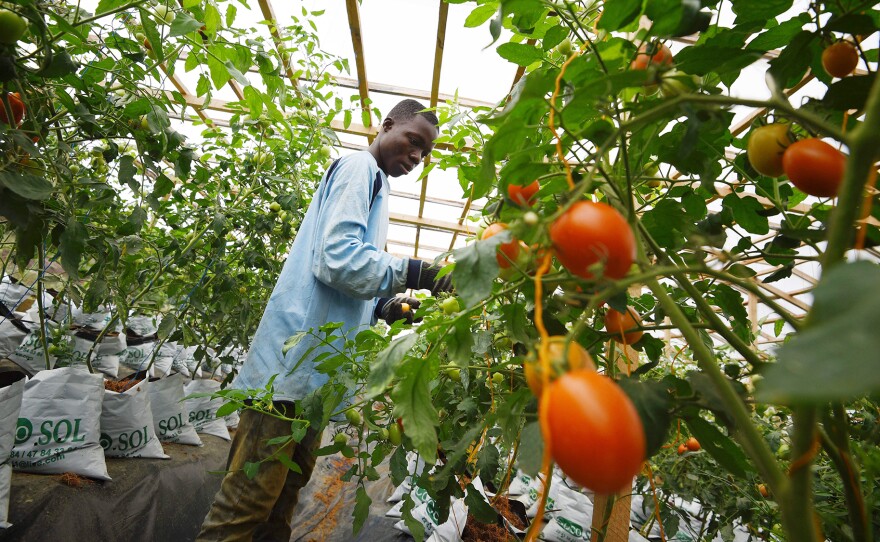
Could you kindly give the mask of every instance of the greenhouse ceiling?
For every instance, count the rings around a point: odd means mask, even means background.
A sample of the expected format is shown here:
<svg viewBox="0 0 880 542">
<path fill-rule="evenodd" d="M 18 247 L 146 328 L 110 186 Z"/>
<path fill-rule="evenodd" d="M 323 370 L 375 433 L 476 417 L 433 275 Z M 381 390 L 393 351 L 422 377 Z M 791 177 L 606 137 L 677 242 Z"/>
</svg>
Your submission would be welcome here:
<svg viewBox="0 0 880 542">
<path fill-rule="evenodd" d="M 235 27 L 256 28 L 274 41 L 280 64 L 284 67 L 291 85 L 310 84 L 296 78 L 284 52 L 284 35 L 274 30 L 293 24 L 311 24 L 317 32 L 322 50 L 347 60 L 351 73 L 336 76 L 333 92 L 343 100 L 387 112 L 400 98 L 413 97 L 432 107 L 451 102 L 462 108 L 492 108 L 502 103 L 525 71 L 497 55 L 486 25 L 468 28 L 464 25 L 476 4 L 448 4 L 440 0 L 350 0 L 279 2 L 261 0 L 237 13 Z M 434 169 L 423 177 L 423 166 L 405 176 L 391 179 L 390 224 L 387 251 L 399 256 L 433 259 L 464 245 L 477 226 L 467 217 L 479 214 L 485 200 L 472 201 L 461 188 L 455 171 Z M 180 131 L 197 140 L 206 123 L 227 127 L 234 111 L 227 104 L 243 98 L 241 85 L 232 79 L 207 101 L 193 94 L 196 83 L 195 75 L 183 70 L 184 56 L 173 71 L 163 67 L 167 79 L 159 83 L 166 92 L 177 90 L 191 107 L 181 118 Z M 806 314 L 812 302 L 810 291 L 815 284 L 819 265 L 805 260 L 794 268 L 791 276 L 769 285 L 757 280 L 767 294 L 796 315 Z M 743 71 L 743 76 L 729 88 L 732 95 L 765 100 L 770 94 L 764 79 L 768 61 L 778 55 L 773 50 Z M 366 148 L 375 133 L 375 117 L 368 123 L 333 121 L 332 126 L 338 139 L 337 155 Z M 778 321 L 752 296 L 742 293 L 752 321 L 757 323 L 763 344 L 774 344 L 785 336 L 773 331 Z M 735 136 L 746 131 L 754 120 L 767 112 L 736 105 L 731 130 Z M 821 87 L 809 73 L 799 84 L 785 91 L 793 102 L 801 101 Z M 754 266 L 758 280 L 775 272 L 777 268 L 752 262 L 742 262 Z M 669 44 L 674 53 L 695 40 L 690 37 L 682 37 Z M 756 242 L 769 240 L 780 227 L 771 220 L 771 233 Z M 796 2 L 787 15 L 801 13 L 804 2 Z M 722 19 L 735 17 L 727 6 L 719 15 Z M 875 249 L 864 251 L 871 259 L 880 256 Z M 722 198 L 730 189 L 722 186 L 718 193 Z M 449 151 L 440 144 L 441 153 Z M 808 209 L 810 201 L 800 204 Z M 675 170 L 668 172 L 675 179 Z"/>
</svg>

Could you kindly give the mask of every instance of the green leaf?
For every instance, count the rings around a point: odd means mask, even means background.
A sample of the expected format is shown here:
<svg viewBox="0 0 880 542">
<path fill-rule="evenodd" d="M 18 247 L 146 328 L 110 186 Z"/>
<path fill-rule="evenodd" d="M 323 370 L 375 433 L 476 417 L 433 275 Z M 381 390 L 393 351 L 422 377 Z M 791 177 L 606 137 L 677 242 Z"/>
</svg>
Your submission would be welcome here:
<svg viewBox="0 0 880 542">
<path fill-rule="evenodd" d="M 466 488 L 465 503 L 468 507 L 468 513 L 474 516 L 477 521 L 486 524 L 494 524 L 498 519 L 498 512 L 489 505 L 478 490 L 474 487 L 472 483 L 469 483 Z"/>
<path fill-rule="evenodd" d="M 749 278 L 754 276 L 757 274 L 756 271 L 742 264 L 737 263 L 730 266 L 726 271 L 732 275 L 736 277 L 743 278 Z"/>
<path fill-rule="evenodd" d="M 499 268 L 496 253 L 498 245 L 503 242 L 509 242 L 511 235 L 507 232 L 503 232 L 485 240 L 472 243 L 462 248 L 453 250 L 453 256 L 456 262 L 456 269 L 452 276 L 456 291 L 464 302 L 467 308 L 473 307 L 491 294 L 493 283 L 499 272 Z"/>
<path fill-rule="evenodd" d="M 89 239 L 87 228 L 74 219 L 69 222 L 60 237 L 59 250 L 61 257 L 62 266 L 72 280 L 79 280 L 79 266 L 83 252 Z"/>
<path fill-rule="evenodd" d="M 646 438 L 646 458 L 650 457 L 659 450 L 661 446 L 665 443 L 667 434 L 672 421 L 672 397 L 665 384 L 655 381 L 645 381 L 641 382 L 634 378 L 624 378 L 617 382 L 633 403 L 641 419 Z"/>
<path fill-rule="evenodd" d="M 274 457 L 276 457 L 280 463 L 281 463 L 286 467 L 292 472 L 298 474 L 302 474 L 302 470 L 300 466 L 289 456 L 283 453 L 281 453 Z M 288 436 L 284 438 L 290 439 L 290 437 Z"/>
<path fill-rule="evenodd" d="M 465 28 L 474 28 L 480 26 L 490 19 L 497 11 L 498 6 L 496 2 L 489 2 L 489 3 L 476 7 L 467 17 L 464 24 Z"/>
<path fill-rule="evenodd" d="M 820 103 L 826 107 L 838 110 L 861 109 L 865 105 L 868 95 L 876 77 L 876 73 L 864 75 L 855 75 L 844 78 L 830 85 Z"/>
<path fill-rule="evenodd" d="M 770 68 L 768 72 L 776 82 L 779 88 L 790 88 L 800 81 L 809 68 L 813 57 L 821 53 L 819 36 L 807 31 L 803 31 L 794 37 L 782 51 L 778 57 L 770 61 Z"/>
<path fill-rule="evenodd" d="M 402 375 L 400 380 L 391 392 L 391 397 L 394 403 L 394 414 L 402 418 L 406 435 L 412 442 L 417 452 L 421 454 L 427 463 L 432 464 L 436 462 L 438 439 L 435 427 L 439 424 L 439 419 L 431 400 L 430 384 L 437 371 L 435 359 L 427 360 L 416 358 L 406 358 L 401 368 Z"/>
<path fill-rule="evenodd" d="M 536 46 L 532 45 L 508 42 L 501 45 L 497 48 L 497 53 L 503 58 L 511 62 L 520 66 L 527 66 L 539 60 L 543 59 L 543 53 L 541 49 Z"/>
<path fill-rule="evenodd" d="M 399 486 L 409 474 L 407 470 L 407 452 L 403 446 L 398 446 L 389 459 L 389 468 L 392 482 L 395 486 Z"/>
<path fill-rule="evenodd" d="M 237 402 L 227 402 L 219 407 L 216 412 L 216 417 L 221 418 L 229 415 L 238 410 L 241 405 Z"/>
<path fill-rule="evenodd" d="M 526 474 L 530 476 L 535 476 L 540 471 L 542 462 L 544 443 L 539 424 L 538 422 L 530 422 L 525 425 L 521 433 L 519 453 L 517 457 L 517 466 Z"/>
<path fill-rule="evenodd" d="M 542 41 L 542 47 L 544 51 L 548 51 L 563 41 L 569 34 L 568 28 L 560 25 L 561 26 L 554 26 L 547 30 Z"/>
<path fill-rule="evenodd" d="M 471 358 L 471 353 L 474 346 L 474 336 L 471 331 L 469 319 L 459 319 L 456 323 L 451 334 L 447 335 L 447 349 L 450 361 L 466 367 Z"/>
<path fill-rule="evenodd" d="M 719 284 L 713 289 L 712 302 L 721 309 L 723 313 L 729 317 L 733 322 L 733 330 L 739 337 L 748 342 L 752 339 L 747 312 L 743 304 L 743 299 L 742 295 L 731 287 L 725 284 Z"/>
<path fill-rule="evenodd" d="M 737 14 L 736 25 L 740 25 L 748 23 L 759 23 L 763 24 L 788 10 L 792 5 L 792 0 L 737 0 L 737 3 L 731 5 L 733 12 Z"/>
<path fill-rule="evenodd" d="M 687 426 L 692 434 L 700 443 L 703 449 L 709 453 L 718 463 L 722 467 L 735 476 L 741 478 L 746 478 L 749 471 L 753 470 L 742 450 L 734 442 L 731 438 L 724 435 L 714 426 L 701 418 L 692 417 L 685 420 Z"/>
<path fill-rule="evenodd" d="M 409 351 L 416 343 L 419 336 L 416 332 L 400 337 L 390 343 L 387 347 L 377 354 L 375 361 L 371 364 L 370 371 L 366 382 L 365 391 L 367 398 L 373 398 L 385 392 L 388 385 L 392 380 L 398 368 Z"/>
<path fill-rule="evenodd" d="M 104 13 L 123 6 L 127 4 L 127 0 L 100 0 L 96 8 L 95 13 L 98 14 Z"/>
<path fill-rule="evenodd" d="M 724 206 L 732 211 L 734 218 L 739 225 L 748 232 L 759 235 L 763 235 L 769 232 L 769 222 L 767 217 L 760 214 L 764 209 L 763 205 L 754 197 L 750 196 L 740 197 L 735 193 L 731 193 L 724 197 L 723 202 Z"/>
<path fill-rule="evenodd" d="M 413 517 L 412 512 L 414 505 L 414 501 L 408 494 L 404 499 L 404 504 L 401 509 L 401 516 L 406 526 L 410 531 L 416 541 L 423 541 L 425 538 L 425 527 L 421 522 Z"/>
<path fill-rule="evenodd" d="M 47 78 L 59 78 L 64 77 L 77 71 L 77 66 L 66 51 L 55 52 L 49 65 L 39 71 L 38 75 Z"/>
<path fill-rule="evenodd" d="M 54 191 L 54 187 L 51 182 L 44 178 L 26 173 L 16 173 L 8 170 L 4 171 L 0 170 L 0 186 L 4 186 L 21 197 L 31 200 L 44 200 L 50 197 Z"/>
<path fill-rule="evenodd" d="M 157 335 L 160 340 L 166 340 L 171 334 L 177 326 L 177 320 L 176 316 L 172 313 L 167 313 L 163 318 L 159 326 L 158 325 Z"/>
<path fill-rule="evenodd" d="M 769 366 L 763 373 L 764 379 L 757 385 L 756 396 L 761 401 L 777 403 L 819 403 L 831 401 L 845 401 L 880 391 L 880 323 L 880 267 L 873 263 L 863 261 L 839 266 L 827 272 L 813 292 L 814 303 L 808 317 L 808 327 L 779 349 L 778 362 Z"/>
<path fill-rule="evenodd" d="M 247 477 L 247 478 L 251 480 L 258 474 L 261 463 L 259 462 L 246 462 L 243 466 L 242 470 Z"/>
<path fill-rule="evenodd" d="M 367 494 L 363 485 L 359 485 L 357 489 L 354 509 L 353 514 L 353 533 L 355 534 L 360 531 L 369 514 L 369 509 L 372 502 L 371 498 Z"/>
<path fill-rule="evenodd" d="M 123 155 L 119 161 L 119 175 L 118 173 L 119 180 L 127 185 L 135 191 L 139 189 L 139 185 L 135 182 L 134 175 L 138 172 L 134 164 L 134 157 L 127 155 Z"/>
<path fill-rule="evenodd" d="M 195 19 L 188 13 L 184 11 L 177 12 L 176 16 L 170 27 L 170 37 L 182 36 L 199 29 L 203 26 L 201 22 Z"/>
<path fill-rule="evenodd" d="M 285 342 L 282 348 L 282 355 L 286 355 L 289 350 L 290 350 L 300 343 L 303 339 L 309 335 L 309 332 L 302 331 L 295 334 L 289 337 Z"/>
<path fill-rule="evenodd" d="M 215 89 L 219 89 L 226 85 L 226 84 L 230 78 L 230 73 L 225 63 L 217 58 L 213 55 L 208 55 L 207 62 L 210 73 L 211 79 Z"/>
<path fill-rule="evenodd" d="M 220 27 L 221 21 L 221 15 L 218 10 L 212 2 L 208 2 L 205 9 L 204 21 L 206 28 L 206 33 L 210 35 L 214 35 Z"/>
<path fill-rule="evenodd" d="M 598 28 L 610 31 L 618 30 L 634 21 L 641 11 L 642 3 L 640 0 L 607 0 L 604 4 L 604 9 L 601 18 L 598 23 Z"/>
</svg>

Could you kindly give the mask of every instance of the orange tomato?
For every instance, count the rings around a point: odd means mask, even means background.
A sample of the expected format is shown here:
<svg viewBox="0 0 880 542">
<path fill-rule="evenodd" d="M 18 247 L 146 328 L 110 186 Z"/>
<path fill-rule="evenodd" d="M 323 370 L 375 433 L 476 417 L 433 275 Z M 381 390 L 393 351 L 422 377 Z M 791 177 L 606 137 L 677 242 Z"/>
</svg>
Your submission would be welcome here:
<svg viewBox="0 0 880 542">
<path fill-rule="evenodd" d="M 631 307 L 627 307 L 627 312 L 625 315 L 611 308 L 609 308 L 604 317 L 605 329 L 610 335 L 610 339 L 623 344 L 633 344 L 639 341 L 644 333 L 637 328 L 641 327 L 641 319 L 637 312 Z"/>
<path fill-rule="evenodd" d="M 26 108 L 24 102 L 22 101 L 19 92 L 7 93 L 7 97 L 15 127 L 18 127 L 21 123 L 25 113 Z M 7 112 L 5 103 L 0 102 L 0 123 L 9 124 L 9 118 Z"/>
<path fill-rule="evenodd" d="M 699 451 L 701 448 L 701 446 L 697 439 L 693 437 L 690 437 L 686 440 L 685 445 L 689 451 Z"/>
<path fill-rule="evenodd" d="M 503 243 L 498 246 L 498 250 L 496 257 L 498 264 L 501 269 L 511 268 L 512 262 L 516 261 L 520 251 L 520 243 L 516 238 L 507 243 Z M 481 240 L 485 240 L 506 230 L 508 225 L 501 223 L 493 223 L 486 228 L 481 236 Z"/>
<path fill-rule="evenodd" d="M 664 66 L 671 66 L 673 63 L 673 56 L 671 50 L 664 44 L 657 42 L 645 42 L 640 47 L 635 58 L 631 63 L 630 68 L 634 70 L 643 70 L 647 69 L 649 65 Z"/>
<path fill-rule="evenodd" d="M 633 478 L 640 470 L 645 457 L 645 435 L 642 422 L 634 405 L 620 387 L 609 378 L 589 369 L 568 372 L 552 383 L 541 399 L 540 415 L 550 435 L 544 434 L 545 442 L 549 443 L 551 455 L 562 470 L 577 483 L 599 494 L 611 494 L 630 486 Z"/>
<path fill-rule="evenodd" d="M 536 199 L 536 195 L 540 188 L 540 185 L 536 179 L 530 184 L 526 186 L 520 186 L 512 184 L 508 185 L 507 190 L 508 197 L 517 204 L 524 207 L 529 207 L 533 205 Z"/>
<path fill-rule="evenodd" d="M 832 197 L 836 196 L 843 179 L 847 156 L 821 139 L 809 138 L 792 143 L 784 152 L 782 160 L 785 173 L 794 185 L 804 193 L 819 197 Z"/>
<path fill-rule="evenodd" d="M 588 369 L 596 371 L 596 366 L 590 354 L 578 343 L 571 341 L 565 349 L 567 338 L 563 336 L 549 336 L 548 353 L 551 369 L 550 381 L 555 380 L 561 374 L 569 370 Z M 534 395 L 540 398 L 543 391 L 542 367 L 536 352 L 530 354 L 524 363 L 524 372 L 527 384 Z"/>
<path fill-rule="evenodd" d="M 607 204 L 588 201 L 580 201 L 574 204 L 551 225 L 549 232 L 558 259 L 571 273 L 589 279 L 594 279 L 591 269 L 595 264 L 604 264 L 603 273 L 605 277 L 616 279 L 625 277 L 636 257 L 636 241 L 632 229 L 624 217 L 616 210 Z"/>
<path fill-rule="evenodd" d="M 855 70 L 859 60 L 858 51 L 852 43 L 845 41 L 840 41 L 831 45 L 824 50 L 821 58 L 823 67 L 827 73 L 833 77 L 842 78 L 851 74 Z"/>
<path fill-rule="evenodd" d="M 685 452 L 686 454 L 687 449 L 686 445 L 683 443 L 682 443 L 678 446 L 677 451 L 678 455 L 683 455 Z"/>
</svg>

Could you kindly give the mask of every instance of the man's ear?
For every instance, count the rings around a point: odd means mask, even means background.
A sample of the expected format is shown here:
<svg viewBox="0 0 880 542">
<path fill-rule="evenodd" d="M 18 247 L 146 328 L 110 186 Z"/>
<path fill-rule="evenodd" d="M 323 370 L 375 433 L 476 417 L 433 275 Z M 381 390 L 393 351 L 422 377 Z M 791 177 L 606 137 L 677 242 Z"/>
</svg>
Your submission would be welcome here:
<svg viewBox="0 0 880 542">
<path fill-rule="evenodd" d="M 394 121 L 392 118 L 388 117 L 383 120 L 382 125 L 383 130 L 387 132 L 388 131 L 390 130 L 394 123 Z"/>
</svg>

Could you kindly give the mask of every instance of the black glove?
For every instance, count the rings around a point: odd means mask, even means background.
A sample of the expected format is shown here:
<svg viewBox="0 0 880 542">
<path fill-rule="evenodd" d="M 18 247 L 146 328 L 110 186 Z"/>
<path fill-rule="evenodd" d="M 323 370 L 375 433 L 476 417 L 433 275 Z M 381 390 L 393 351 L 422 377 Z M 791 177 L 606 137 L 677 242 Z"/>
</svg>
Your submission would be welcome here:
<svg viewBox="0 0 880 542">
<path fill-rule="evenodd" d="M 412 324 L 414 320 L 413 313 L 420 305 L 420 301 L 414 298 L 399 296 L 391 298 L 381 298 L 377 304 L 376 311 L 378 317 L 386 321 L 389 325 L 398 320 L 405 320 L 407 324 Z M 404 303 L 410 307 L 403 307 Z M 403 308 L 407 308 L 406 312 Z"/>
<path fill-rule="evenodd" d="M 439 293 L 453 291 L 453 287 L 451 273 L 448 273 L 439 279 L 435 278 L 442 268 L 437 266 L 433 266 L 429 263 L 425 261 L 421 261 L 418 280 L 417 289 L 428 289 L 435 296 Z"/>
</svg>

